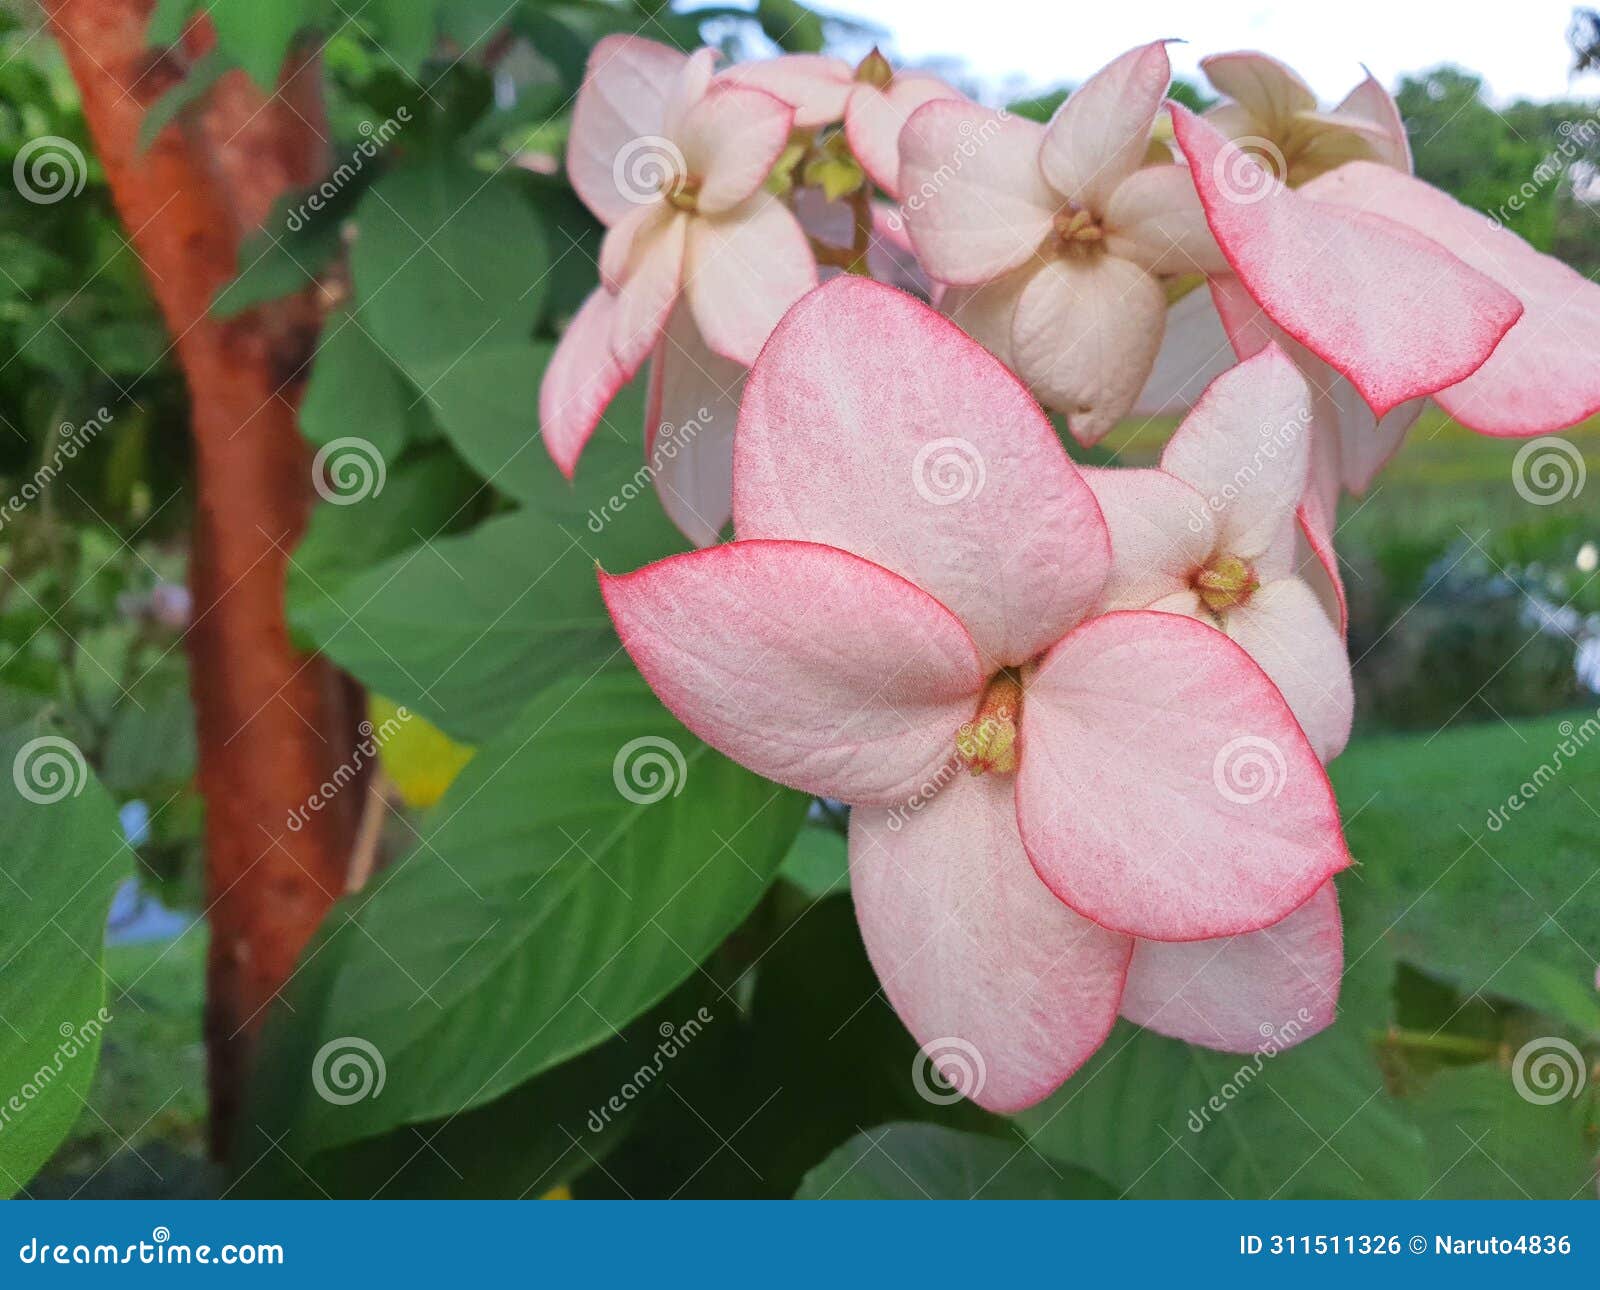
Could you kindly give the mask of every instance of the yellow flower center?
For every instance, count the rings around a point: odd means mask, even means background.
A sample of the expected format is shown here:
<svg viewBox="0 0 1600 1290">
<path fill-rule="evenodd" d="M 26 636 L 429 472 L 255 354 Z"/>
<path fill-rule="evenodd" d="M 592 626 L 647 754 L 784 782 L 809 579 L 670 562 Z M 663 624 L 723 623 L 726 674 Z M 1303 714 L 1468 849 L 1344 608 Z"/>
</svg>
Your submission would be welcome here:
<svg viewBox="0 0 1600 1290">
<path fill-rule="evenodd" d="M 1070 204 L 1056 214 L 1053 221 L 1053 226 L 1062 249 L 1071 254 L 1082 255 L 1103 249 L 1105 230 L 1088 210 Z"/>
<path fill-rule="evenodd" d="M 984 773 L 1007 774 L 1014 772 L 1018 764 L 1017 741 L 1023 694 L 1021 677 L 1013 669 L 1002 669 L 988 682 L 974 718 L 959 728 L 955 742 L 959 758 L 975 775 Z"/>
<path fill-rule="evenodd" d="M 702 183 L 701 178 L 694 176 L 674 176 L 663 183 L 663 193 L 667 201 L 677 209 L 692 213 L 698 210 L 698 198 Z"/>
<path fill-rule="evenodd" d="M 1235 555 L 1221 555 L 1195 573 L 1192 584 L 1207 608 L 1214 614 L 1220 615 L 1233 608 L 1246 604 L 1260 585 L 1260 580 L 1250 563 Z"/>
</svg>

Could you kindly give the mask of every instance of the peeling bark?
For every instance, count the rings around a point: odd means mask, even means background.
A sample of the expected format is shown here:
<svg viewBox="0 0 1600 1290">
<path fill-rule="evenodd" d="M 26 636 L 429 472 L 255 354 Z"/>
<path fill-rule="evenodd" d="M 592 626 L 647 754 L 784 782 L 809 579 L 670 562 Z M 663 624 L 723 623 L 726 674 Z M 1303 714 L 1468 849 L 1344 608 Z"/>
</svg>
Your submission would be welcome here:
<svg viewBox="0 0 1600 1290">
<path fill-rule="evenodd" d="M 181 49 L 151 51 L 143 40 L 153 0 L 46 0 L 44 6 L 81 93 L 87 120 L 118 209 L 173 338 L 190 396 L 197 490 L 190 569 L 195 619 L 185 638 L 197 715 L 201 790 L 206 801 L 207 905 L 210 928 L 206 1021 L 213 1155 L 229 1153 L 256 1028 L 326 910 L 342 891 L 365 791 L 358 782 L 292 831 L 287 821 L 351 755 L 361 694 L 326 661 L 292 648 L 283 611 L 289 554 L 303 532 L 312 499 L 310 455 L 296 429 L 296 410 L 321 317 L 310 291 L 223 322 L 206 315 L 213 294 L 234 274 L 242 237 L 262 222 L 278 195 L 318 178 L 327 158 L 317 63 L 291 60 L 274 96 L 264 96 L 239 72 L 231 72 L 141 154 L 136 141 L 143 115 L 212 39 L 204 21 L 192 26 Z"/>
</svg>

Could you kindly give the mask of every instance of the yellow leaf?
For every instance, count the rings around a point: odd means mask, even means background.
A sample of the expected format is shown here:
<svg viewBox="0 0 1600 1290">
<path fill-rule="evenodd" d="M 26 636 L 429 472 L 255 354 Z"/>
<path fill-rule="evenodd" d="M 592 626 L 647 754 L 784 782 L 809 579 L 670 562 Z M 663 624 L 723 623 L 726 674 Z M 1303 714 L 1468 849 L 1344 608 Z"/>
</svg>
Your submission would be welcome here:
<svg viewBox="0 0 1600 1290">
<path fill-rule="evenodd" d="M 474 754 L 474 749 L 456 742 L 426 720 L 378 695 L 370 695 L 368 703 L 368 714 L 384 771 L 408 806 L 426 808 L 437 802 Z"/>
</svg>

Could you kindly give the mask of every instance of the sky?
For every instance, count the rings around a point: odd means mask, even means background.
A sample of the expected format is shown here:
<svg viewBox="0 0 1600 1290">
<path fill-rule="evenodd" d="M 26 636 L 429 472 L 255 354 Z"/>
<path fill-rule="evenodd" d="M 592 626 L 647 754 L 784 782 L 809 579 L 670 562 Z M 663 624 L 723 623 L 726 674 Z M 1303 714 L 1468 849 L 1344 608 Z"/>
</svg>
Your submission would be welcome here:
<svg viewBox="0 0 1600 1290">
<path fill-rule="evenodd" d="M 891 44 L 908 63 L 949 56 L 960 60 L 985 89 L 1033 90 L 1080 81 L 1123 50 L 1158 37 L 1181 37 L 1191 43 L 1171 49 L 1175 74 L 1198 80 L 1196 61 L 1207 53 L 1250 48 L 1270 53 L 1297 69 L 1324 100 L 1336 100 L 1361 79 L 1363 62 L 1391 89 L 1402 75 L 1450 61 L 1482 75 L 1494 102 L 1600 95 L 1600 77 L 1589 75 L 1569 81 L 1571 55 L 1565 39 L 1573 7 L 1571 0 L 1518 0 L 1510 5 L 1474 0 L 1445 5 L 1414 0 L 1342 0 L 1337 4 L 1235 0 L 814 0 L 817 9 L 864 19 L 891 32 Z"/>
</svg>

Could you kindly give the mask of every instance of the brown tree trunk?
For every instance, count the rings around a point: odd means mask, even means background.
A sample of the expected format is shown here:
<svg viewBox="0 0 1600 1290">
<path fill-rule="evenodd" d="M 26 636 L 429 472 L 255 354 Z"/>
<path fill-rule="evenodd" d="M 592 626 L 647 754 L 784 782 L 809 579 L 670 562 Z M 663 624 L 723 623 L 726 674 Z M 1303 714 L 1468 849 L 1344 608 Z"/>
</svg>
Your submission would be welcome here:
<svg viewBox="0 0 1600 1290">
<path fill-rule="evenodd" d="M 264 221 L 275 198 L 318 177 L 327 158 L 317 65 L 291 61 L 274 96 L 264 96 L 238 72 L 230 73 L 141 154 L 136 141 L 143 115 L 212 38 L 203 22 L 191 27 L 184 49 L 150 51 L 143 40 L 153 0 L 45 0 L 45 8 L 81 92 L 86 118 L 116 203 L 172 335 L 191 398 L 197 491 L 190 572 L 195 618 L 185 638 L 198 723 L 200 786 L 206 802 L 207 908 L 210 927 L 206 1025 L 214 1155 L 230 1150 L 253 1034 L 327 908 L 341 892 L 364 793 L 356 785 L 292 832 L 286 822 L 351 754 L 360 696 L 327 662 L 292 648 L 284 615 L 285 573 L 312 499 L 310 458 L 295 426 L 296 409 L 320 320 L 317 302 L 309 291 L 225 322 L 207 316 L 215 291 L 234 274 L 242 237 Z"/>
</svg>

